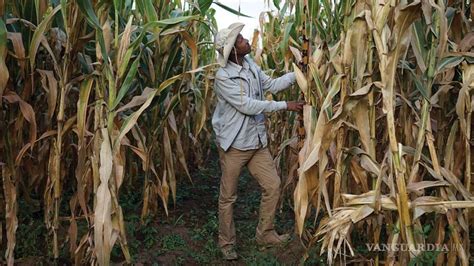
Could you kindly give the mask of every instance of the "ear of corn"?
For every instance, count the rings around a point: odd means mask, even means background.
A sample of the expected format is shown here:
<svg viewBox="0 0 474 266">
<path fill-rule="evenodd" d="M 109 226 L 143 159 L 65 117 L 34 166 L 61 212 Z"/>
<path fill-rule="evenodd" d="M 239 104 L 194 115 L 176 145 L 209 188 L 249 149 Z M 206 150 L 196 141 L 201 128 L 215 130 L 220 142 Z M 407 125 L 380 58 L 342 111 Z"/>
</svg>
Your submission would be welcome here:
<svg viewBox="0 0 474 266">
<path fill-rule="evenodd" d="M 296 78 L 298 85 L 304 95 L 304 96 L 306 100 L 309 99 L 308 84 L 306 79 L 306 75 L 300 70 L 298 66 L 296 66 L 293 62 L 293 68 Z"/>
</svg>

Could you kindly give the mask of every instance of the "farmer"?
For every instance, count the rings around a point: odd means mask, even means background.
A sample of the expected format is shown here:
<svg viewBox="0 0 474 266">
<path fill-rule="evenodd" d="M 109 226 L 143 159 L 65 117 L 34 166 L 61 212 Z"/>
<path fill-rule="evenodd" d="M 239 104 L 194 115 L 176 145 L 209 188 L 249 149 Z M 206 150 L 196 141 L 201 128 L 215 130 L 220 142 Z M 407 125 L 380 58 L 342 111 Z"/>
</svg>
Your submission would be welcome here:
<svg viewBox="0 0 474 266">
<path fill-rule="evenodd" d="M 274 229 L 273 223 L 277 204 L 280 194 L 280 179 L 268 148 L 264 112 L 270 112 L 282 110 L 301 111 L 304 103 L 298 102 L 270 101 L 265 100 L 264 93 L 268 91 L 276 93 L 289 87 L 296 82 L 294 73 L 288 73 L 279 78 L 273 79 L 266 75 L 253 60 L 246 56 L 252 50 L 248 41 L 240 33 L 245 24 L 239 23 L 234 23 L 218 32 L 215 37 L 215 45 L 218 52 L 218 61 L 221 66 L 215 75 L 215 93 L 217 97 L 217 104 L 212 119 L 212 123 L 216 136 L 219 152 L 222 175 L 220 183 L 219 206 L 219 245 L 226 260 L 236 260 L 238 256 L 235 250 L 236 236 L 233 214 L 233 206 L 237 197 L 237 183 L 243 166 L 247 166 L 252 176 L 256 178 L 263 191 L 261 200 L 258 226 L 256 230 L 256 240 L 258 245 L 267 247 L 281 244 L 289 240 L 289 234 L 279 235 Z"/>
</svg>

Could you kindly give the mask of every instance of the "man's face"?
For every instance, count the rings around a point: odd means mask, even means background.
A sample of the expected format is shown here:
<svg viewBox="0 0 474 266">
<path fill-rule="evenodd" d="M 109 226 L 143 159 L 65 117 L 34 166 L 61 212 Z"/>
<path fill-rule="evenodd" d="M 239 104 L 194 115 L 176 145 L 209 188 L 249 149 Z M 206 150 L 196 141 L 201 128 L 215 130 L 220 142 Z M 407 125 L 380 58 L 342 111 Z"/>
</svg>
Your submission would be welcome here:
<svg viewBox="0 0 474 266">
<path fill-rule="evenodd" d="M 249 43 L 249 40 L 244 38 L 241 34 L 239 34 L 234 45 L 235 52 L 239 55 L 243 56 L 249 54 L 251 50 L 251 47 Z M 234 53 L 234 51 L 231 52 Z"/>
</svg>

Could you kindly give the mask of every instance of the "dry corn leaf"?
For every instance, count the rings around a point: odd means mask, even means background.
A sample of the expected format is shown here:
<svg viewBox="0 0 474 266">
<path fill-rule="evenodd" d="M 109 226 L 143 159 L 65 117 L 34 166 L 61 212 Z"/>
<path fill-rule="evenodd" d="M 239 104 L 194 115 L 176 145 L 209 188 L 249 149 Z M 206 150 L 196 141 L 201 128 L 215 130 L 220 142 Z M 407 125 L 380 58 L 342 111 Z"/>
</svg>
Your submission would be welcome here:
<svg viewBox="0 0 474 266">
<path fill-rule="evenodd" d="M 58 83 L 54 75 L 53 71 L 39 70 L 40 69 L 36 70 L 40 73 L 41 77 L 41 81 L 43 89 L 47 92 L 48 98 L 48 119 L 52 119 L 56 106 L 58 91 Z"/>
<path fill-rule="evenodd" d="M 3 98 L 7 100 L 10 103 L 19 103 L 20 110 L 24 118 L 29 122 L 30 126 L 30 140 L 31 150 L 33 150 L 34 144 L 36 140 L 37 136 L 37 132 L 36 115 L 31 105 L 22 99 L 16 93 L 12 91 L 7 91 L 3 96 Z"/>
<path fill-rule="evenodd" d="M 4 192 L 5 208 L 5 223 L 7 242 L 6 250 L 5 255 L 7 265 L 12 266 L 14 265 L 14 251 L 16 243 L 16 231 L 18 227 L 17 208 L 18 210 L 17 199 L 17 188 L 15 185 L 15 177 L 7 167 L 1 167 L 2 171 L 2 179 Z"/>
<path fill-rule="evenodd" d="M 94 211 L 94 235 L 95 251 L 99 265 L 107 265 L 110 261 L 110 257 L 112 249 L 111 243 L 112 235 L 112 222 L 111 218 L 112 210 L 111 193 L 109 187 L 109 179 L 111 178 L 113 166 L 113 155 L 108 132 L 106 128 L 101 130 L 103 140 L 100 149 L 100 166 L 99 170 L 100 174 L 100 183 L 96 195 L 96 205 Z"/>
</svg>

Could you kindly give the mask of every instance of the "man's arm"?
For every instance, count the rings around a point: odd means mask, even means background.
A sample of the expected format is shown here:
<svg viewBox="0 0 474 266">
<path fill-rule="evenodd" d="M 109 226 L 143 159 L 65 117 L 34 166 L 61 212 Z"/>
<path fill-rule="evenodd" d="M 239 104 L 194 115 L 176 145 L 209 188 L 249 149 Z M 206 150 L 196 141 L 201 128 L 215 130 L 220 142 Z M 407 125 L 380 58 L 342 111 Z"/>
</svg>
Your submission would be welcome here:
<svg viewBox="0 0 474 266">
<path fill-rule="evenodd" d="M 240 84 L 239 80 L 220 78 L 216 77 L 215 82 L 215 88 L 217 93 L 222 97 L 231 105 L 240 112 L 249 115 L 254 115 L 259 114 L 265 112 L 271 112 L 280 110 L 287 109 L 287 103 L 283 101 L 262 101 L 254 99 L 248 96 L 242 87 L 244 84 Z"/>
<path fill-rule="evenodd" d="M 273 79 L 264 73 L 266 72 L 263 71 L 256 65 L 260 78 L 262 82 L 263 90 L 265 91 L 269 91 L 274 94 L 287 88 L 294 84 L 296 80 L 295 74 L 292 72 L 293 73 L 288 73 L 278 78 L 274 79 Z"/>
</svg>

